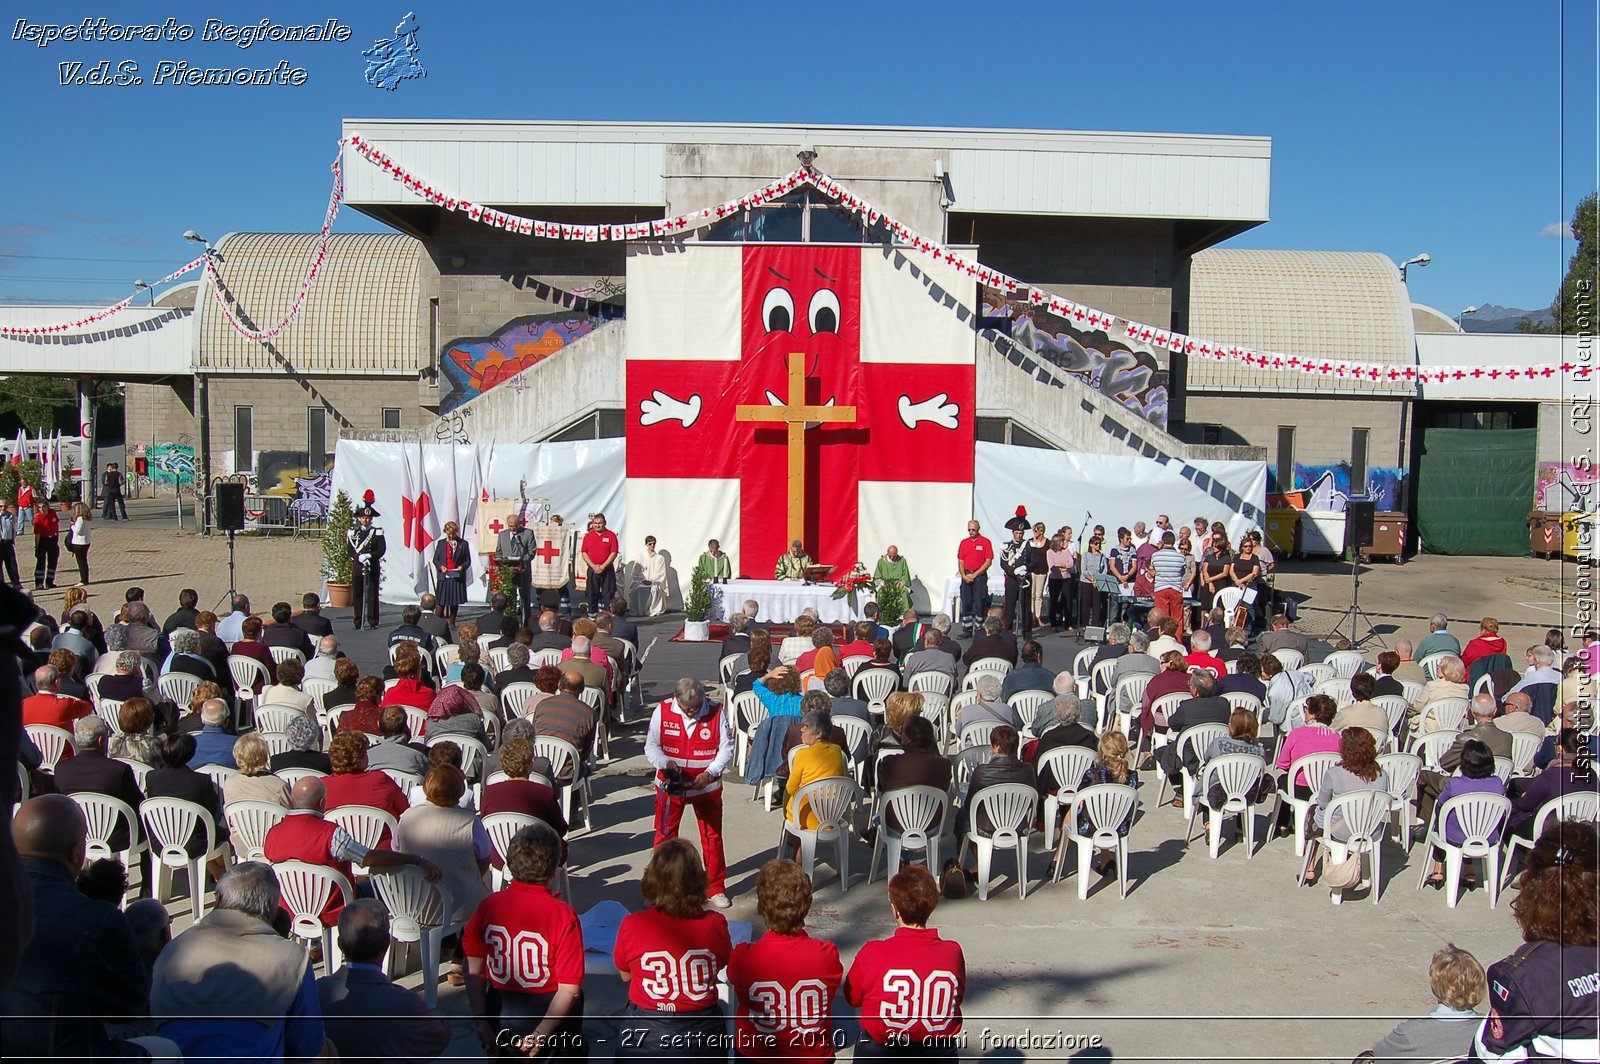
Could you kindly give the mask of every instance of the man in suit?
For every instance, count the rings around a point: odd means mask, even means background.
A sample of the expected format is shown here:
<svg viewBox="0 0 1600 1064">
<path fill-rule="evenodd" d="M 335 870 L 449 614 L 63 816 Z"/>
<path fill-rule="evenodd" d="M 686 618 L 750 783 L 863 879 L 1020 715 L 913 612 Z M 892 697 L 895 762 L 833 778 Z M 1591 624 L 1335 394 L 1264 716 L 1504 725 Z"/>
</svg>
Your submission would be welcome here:
<svg viewBox="0 0 1600 1064">
<path fill-rule="evenodd" d="M 262 634 L 262 642 L 269 647 L 286 647 L 299 651 L 306 660 L 310 659 L 314 652 L 313 644 L 305 630 L 292 622 L 293 618 L 292 608 L 287 601 L 281 601 L 274 604 L 271 610 L 272 623 L 264 627 Z"/>
<path fill-rule="evenodd" d="M 896 660 L 904 662 L 907 657 L 922 646 L 924 634 L 929 626 L 919 621 L 915 610 L 907 609 L 901 616 L 901 625 L 890 638 Z"/>
<path fill-rule="evenodd" d="M 921 641 L 921 649 L 911 653 L 906 658 L 902 673 L 903 680 L 908 684 L 917 673 L 927 671 L 934 671 L 946 674 L 954 681 L 956 677 L 956 660 L 946 653 L 940 648 L 941 634 L 931 628 L 926 628 Z"/>
<path fill-rule="evenodd" d="M 1305 635 L 1293 630 L 1286 615 L 1281 613 L 1275 613 L 1271 621 L 1271 631 L 1261 637 L 1259 647 L 1261 654 L 1267 654 L 1280 649 L 1294 650 L 1304 656 L 1308 656 L 1309 642 Z"/>
<path fill-rule="evenodd" d="M 302 598 L 302 609 L 291 617 L 291 623 L 300 628 L 312 639 L 319 639 L 333 634 L 332 624 L 321 612 L 321 604 L 319 596 L 315 593 L 306 593 Z"/>
<path fill-rule="evenodd" d="M 178 628 L 194 628 L 197 615 L 198 592 L 191 588 L 185 588 L 179 591 L 178 599 L 179 607 L 165 621 L 162 626 L 162 634 L 167 637 Z"/>
<path fill-rule="evenodd" d="M 1002 697 L 1007 700 L 1015 694 L 1026 691 L 1052 691 L 1056 674 L 1042 665 L 1043 648 L 1036 640 L 1028 640 L 1023 643 L 1019 650 L 1020 664 L 1007 673 L 1002 686 Z"/>
<path fill-rule="evenodd" d="M 534 598 L 529 561 L 533 556 L 535 545 L 533 533 L 527 529 L 524 515 L 520 511 L 511 517 L 510 527 L 498 533 L 496 548 L 496 561 L 499 566 L 508 567 L 516 594 L 516 616 L 524 624 L 533 616 Z"/>
<path fill-rule="evenodd" d="M 1494 756 L 1509 759 L 1512 755 L 1512 740 L 1510 732 L 1497 726 L 1495 719 L 1497 711 L 1492 696 L 1481 694 L 1473 699 L 1471 706 L 1472 726 L 1458 735 L 1453 744 L 1440 755 L 1439 763 L 1447 773 L 1454 772 L 1459 765 L 1466 742 L 1474 739 L 1484 742 Z"/>
<path fill-rule="evenodd" d="M 56 789 L 65 794 L 85 792 L 105 795 L 126 802 L 135 815 L 144 797 L 131 767 L 122 761 L 107 757 L 109 726 L 96 714 L 78 720 L 73 725 L 75 756 L 59 762 L 55 774 Z M 121 850 L 129 844 L 129 824 L 120 820 L 108 840 L 112 850 Z"/>
<path fill-rule="evenodd" d="M 539 629 L 533 636 L 529 644 L 530 652 L 547 649 L 566 650 L 570 644 L 570 635 L 563 636 L 559 631 L 557 614 L 552 610 L 545 610 L 539 615 L 538 622 Z"/>
<path fill-rule="evenodd" d="M 952 618 L 948 614 L 940 613 L 934 616 L 929 623 L 932 629 L 938 633 L 940 637 L 938 648 L 949 656 L 953 662 L 960 663 L 963 652 L 961 646 L 950 635 L 953 624 Z M 961 665 L 958 669 L 958 676 L 964 673 L 965 667 Z"/>
<path fill-rule="evenodd" d="M 750 647 L 750 637 L 748 633 L 750 618 L 742 612 L 736 612 L 729 619 L 730 636 L 721 643 L 719 658 L 737 654 L 748 654 Z"/>
<path fill-rule="evenodd" d="M 343 1057 L 367 1057 L 400 1062 L 424 1062 L 434 1060 L 447 1048 L 451 1029 L 416 993 L 398 986 L 387 977 L 381 963 L 391 943 L 388 914 L 381 902 L 366 897 L 344 907 L 338 919 L 338 942 L 346 962 L 337 971 L 316 981 L 326 1035 Z"/>
<path fill-rule="evenodd" d="M 984 618 L 982 633 L 974 638 L 962 659 L 969 667 L 977 660 L 988 658 L 997 658 L 1005 661 L 1012 665 L 1017 665 L 1018 651 L 1016 643 L 1002 634 L 1002 624 L 999 616 L 992 614 Z"/>
<path fill-rule="evenodd" d="M 454 641 L 449 620 L 438 613 L 438 601 L 436 595 L 430 592 L 422 595 L 419 601 L 421 617 L 418 623 L 421 628 L 434 638 L 436 645 L 448 644 Z"/>
<path fill-rule="evenodd" d="M 1098 736 L 1092 729 L 1083 725 L 1080 720 L 1081 702 L 1074 694 L 1062 694 L 1041 706 L 1033 726 L 1039 733 L 1039 739 L 1033 750 L 1031 763 L 1037 775 L 1041 796 L 1054 791 L 1065 785 L 1075 788 L 1079 780 L 1056 780 L 1049 771 L 1040 769 L 1040 764 L 1046 754 L 1055 749 L 1076 746 L 1091 750 L 1098 750 Z"/>
<path fill-rule="evenodd" d="M 1184 730 L 1195 725 L 1207 723 L 1227 724 L 1231 713 L 1231 706 L 1225 698 L 1215 695 L 1216 677 L 1204 670 L 1198 670 L 1189 674 L 1189 688 L 1192 697 L 1180 703 L 1169 718 L 1169 731 L 1174 740 L 1159 750 L 1157 760 L 1162 770 L 1175 785 L 1180 778 L 1180 767 L 1186 767 L 1192 772 L 1197 771 L 1204 750 L 1188 749 L 1180 766 L 1177 755 L 1178 739 Z"/>
</svg>

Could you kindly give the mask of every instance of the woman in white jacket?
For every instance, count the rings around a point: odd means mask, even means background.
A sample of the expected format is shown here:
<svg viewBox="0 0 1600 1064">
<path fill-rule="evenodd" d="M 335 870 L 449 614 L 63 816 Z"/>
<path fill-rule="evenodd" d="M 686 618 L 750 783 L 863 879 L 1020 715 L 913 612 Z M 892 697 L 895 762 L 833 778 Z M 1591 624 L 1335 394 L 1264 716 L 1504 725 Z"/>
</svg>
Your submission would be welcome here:
<svg viewBox="0 0 1600 1064">
<path fill-rule="evenodd" d="M 67 542 L 68 549 L 75 557 L 79 571 L 79 585 L 89 585 L 88 557 L 90 545 L 90 524 L 92 515 L 88 506 L 81 502 L 75 505 Z"/>
</svg>

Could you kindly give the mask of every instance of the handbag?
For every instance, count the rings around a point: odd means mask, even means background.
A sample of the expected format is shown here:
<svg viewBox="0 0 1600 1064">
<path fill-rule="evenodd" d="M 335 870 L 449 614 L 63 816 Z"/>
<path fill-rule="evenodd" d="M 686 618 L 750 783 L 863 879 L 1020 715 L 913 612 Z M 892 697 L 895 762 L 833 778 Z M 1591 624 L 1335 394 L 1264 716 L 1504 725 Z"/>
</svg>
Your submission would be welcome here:
<svg viewBox="0 0 1600 1064">
<path fill-rule="evenodd" d="M 949 858 L 945 862 L 940 875 L 940 892 L 945 899 L 956 900 L 967 898 L 971 887 L 965 870 L 957 858 Z"/>
<path fill-rule="evenodd" d="M 1360 882 L 1362 874 L 1362 859 L 1360 853 L 1353 853 L 1344 860 L 1336 863 L 1331 862 L 1325 849 L 1323 860 L 1322 884 L 1331 890 L 1343 890 L 1353 888 Z"/>
</svg>

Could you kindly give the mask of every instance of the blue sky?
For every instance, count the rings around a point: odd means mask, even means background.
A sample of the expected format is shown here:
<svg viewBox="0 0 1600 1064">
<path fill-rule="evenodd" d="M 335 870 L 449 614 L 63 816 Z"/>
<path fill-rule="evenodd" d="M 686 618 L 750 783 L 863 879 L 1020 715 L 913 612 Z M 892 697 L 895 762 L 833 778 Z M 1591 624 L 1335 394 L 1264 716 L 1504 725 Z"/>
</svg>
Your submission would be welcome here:
<svg viewBox="0 0 1600 1064">
<path fill-rule="evenodd" d="M 118 4 L 128 22 L 173 19 L 197 28 L 188 43 L 37 43 L 12 39 L 17 19 L 60 24 L 108 14 L 109 5 L 9 3 L 0 31 L 0 96 L 14 139 L 0 193 L 0 301 L 106 301 L 190 258 L 182 231 L 307 230 L 318 225 L 343 116 L 846 123 L 1162 131 L 1263 135 L 1273 138 L 1271 221 L 1228 246 L 1379 251 L 1398 261 L 1425 250 L 1433 265 L 1410 273 L 1413 298 L 1452 313 L 1483 302 L 1535 308 L 1549 304 L 1572 247 L 1557 231 L 1597 180 L 1595 3 L 1591 2 L 1147 2 L 1039 4 L 1037 21 L 1018 8 L 965 3 L 845 4 L 830 18 L 814 5 L 779 5 L 772 16 L 741 3 L 534 3 L 190 4 Z M 387 93 L 364 84 L 361 52 L 410 10 L 415 11 L 426 77 Z M 301 87 L 175 87 L 150 83 L 162 59 L 202 66 L 270 66 L 282 59 L 309 72 Z M 266 16 L 291 24 L 338 18 L 354 31 L 349 43 L 201 43 L 206 19 L 248 23 Z M 136 61 L 146 84 L 120 87 L 59 86 L 58 62 Z M 341 231 L 375 228 L 347 210 Z"/>
</svg>

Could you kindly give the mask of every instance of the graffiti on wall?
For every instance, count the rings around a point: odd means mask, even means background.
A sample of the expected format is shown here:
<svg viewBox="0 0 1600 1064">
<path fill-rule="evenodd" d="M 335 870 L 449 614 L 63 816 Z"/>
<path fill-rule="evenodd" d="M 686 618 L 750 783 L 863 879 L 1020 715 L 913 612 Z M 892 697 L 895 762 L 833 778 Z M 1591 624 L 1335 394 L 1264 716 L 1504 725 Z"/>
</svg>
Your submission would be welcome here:
<svg viewBox="0 0 1600 1064">
<path fill-rule="evenodd" d="M 192 489 L 195 483 L 197 467 L 194 446 L 188 442 L 156 444 L 146 447 L 142 454 L 135 453 L 129 456 L 128 465 L 136 465 L 137 458 L 144 457 L 146 470 L 140 481 L 156 488 Z"/>
<path fill-rule="evenodd" d="M 992 325 L 1002 326 L 1017 343 L 1164 430 L 1168 419 L 1170 373 L 1150 351 L 1134 348 L 1103 333 L 1079 331 L 1069 322 L 1030 304 L 1006 299 L 990 289 L 982 291 L 983 313 Z"/>
<path fill-rule="evenodd" d="M 1397 511 L 1404 496 L 1403 486 L 1409 471 L 1396 467 L 1368 467 L 1366 483 L 1352 490 L 1349 462 L 1335 464 L 1295 465 L 1292 480 L 1286 485 L 1280 480 L 1276 465 L 1268 465 L 1268 507 L 1343 512 L 1351 498 L 1369 499 L 1375 502 L 1377 511 Z"/>
<path fill-rule="evenodd" d="M 546 358 L 587 335 L 615 316 L 572 310 L 517 318 L 508 322 L 492 335 L 456 339 L 444 345 L 440 360 L 442 374 L 440 412 L 444 414 L 511 379 Z"/>
<path fill-rule="evenodd" d="M 304 518 L 311 519 L 325 518 L 330 508 L 332 475 L 331 471 L 313 476 L 305 477 L 294 476 L 297 492 L 290 504 L 290 509 Z"/>
<path fill-rule="evenodd" d="M 1566 512 L 1588 509 L 1600 488 L 1600 471 L 1593 467 L 1582 468 L 1569 462 L 1541 462 L 1537 464 L 1534 506 L 1536 510 Z"/>
</svg>

